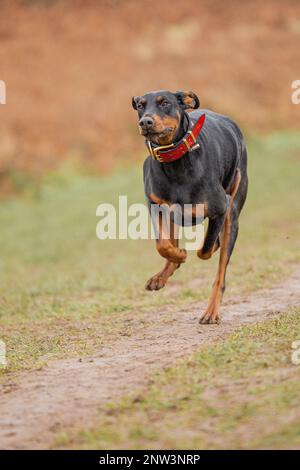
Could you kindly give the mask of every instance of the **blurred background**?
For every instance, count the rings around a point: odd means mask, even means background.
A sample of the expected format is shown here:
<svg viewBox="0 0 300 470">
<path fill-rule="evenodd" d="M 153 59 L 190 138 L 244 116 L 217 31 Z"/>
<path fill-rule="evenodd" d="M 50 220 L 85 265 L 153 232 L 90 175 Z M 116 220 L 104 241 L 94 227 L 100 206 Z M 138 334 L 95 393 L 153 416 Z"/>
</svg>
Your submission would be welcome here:
<svg viewBox="0 0 300 470">
<path fill-rule="evenodd" d="M 175 0 L 171 2 L 156 0 L 0 0 L 0 79 L 7 83 L 7 104 L 0 107 L 0 194 L 11 194 L 29 184 L 34 184 L 46 173 L 69 161 L 76 162 L 93 172 L 103 174 L 125 163 L 139 159 L 144 152 L 144 144 L 137 131 L 135 114 L 131 107 L 131 96 L 158 89 L 192 89 L 200 96 L 201 105 L 230 115 L 238 121 L 246 134 L 282 129 L 295 129 L 299 127 L 300 107 L 291 104 L 291 82 L 300 77 L 299 52 L 300 30 L 300 2 L 296 0 L 254 0 L 242 2 L 238 0 Z"/>
</svg>

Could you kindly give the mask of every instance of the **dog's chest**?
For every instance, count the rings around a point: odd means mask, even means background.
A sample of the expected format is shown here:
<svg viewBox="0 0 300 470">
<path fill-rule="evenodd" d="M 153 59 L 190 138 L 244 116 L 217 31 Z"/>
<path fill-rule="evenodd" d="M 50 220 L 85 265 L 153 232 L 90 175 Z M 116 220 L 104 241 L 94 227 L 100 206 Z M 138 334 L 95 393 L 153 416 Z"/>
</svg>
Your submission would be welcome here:
<svg viewBox="0 0 300 470">
<path fill-rule="evenodd" d="M 169 205 L 178 204 L 182 206 L 187 205 L 199 203 L 203 203 L 207 202 L 206 192 L 200 185 L 196 185 L 190 184 L 191 185 L 184 184 L 186 185 L 163 185 L 165 186 L 158 185 L 154 185 L 153 192 L 157 196 L 158 200 L 162 200 Z"/>
</svg>

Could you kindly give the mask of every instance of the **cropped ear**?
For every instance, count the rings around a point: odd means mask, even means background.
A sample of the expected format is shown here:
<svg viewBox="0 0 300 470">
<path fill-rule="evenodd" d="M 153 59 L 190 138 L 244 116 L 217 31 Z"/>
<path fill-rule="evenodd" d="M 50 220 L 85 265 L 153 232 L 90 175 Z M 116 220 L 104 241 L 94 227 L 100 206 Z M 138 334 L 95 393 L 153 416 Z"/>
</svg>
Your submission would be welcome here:
<svg viewBox="0 0 300 470">
<path fill-rule="evenodd" d="M 190 91 L 179 91 L 175 93 L 175 95 L 180 106 L 184 109 L 197 109 L 200 105 L 200 101 L 196 94 L 194 92 Z"/>
<path fill-rule="evenodd" d="M 132 105 L 133 109 L 137 110 L 137 104 L 136 99 L 137 101 L 138 97 L 132 97 Z"/>
</svg>

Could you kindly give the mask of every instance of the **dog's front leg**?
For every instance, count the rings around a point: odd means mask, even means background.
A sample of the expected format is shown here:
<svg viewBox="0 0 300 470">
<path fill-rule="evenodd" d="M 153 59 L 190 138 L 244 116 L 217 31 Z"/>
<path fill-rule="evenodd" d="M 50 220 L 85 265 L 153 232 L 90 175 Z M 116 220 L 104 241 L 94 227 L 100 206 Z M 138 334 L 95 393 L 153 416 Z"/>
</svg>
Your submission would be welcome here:
<svg viewBox="0 0 300 470">
<path fill-rule="evenodd" d="M 176 263 L 168 261 L 166 261 L 166 263 L 163 269 L 148 280 L 146 284 L 146 290 L 151 290 L 149 291 L 158 290 L 164 287 L 167 282 L 169 277 L 174 273 L 174 271 L 180 267 L 180 263 Z"/>
<path fill-rule="evenodd" d="M 182 263 L 186 260 L 187 254 L 186 250 L 178 248 L 178 243 L 174 243 L 174 224 L 168 217 L 168 213 L 161 213 L 161 211 L 155 219 L 158 224 L 158 237 L 156 240 L 156 246 L 157 250 L 161 256 L 165 258 L 169 261 L 175 263 Z"/>
<path fill-rule="evenodd" d="M 150 278 L 146 284 L 146 290 L 158 290 L 164 287 L 169 277 L 173 274 L 175 270 L 179 268 L 181 263 L 185 261 L 187 255 L 186 250 L 178 248 L 178 226 L 171 221 L 170 220 L 169 230 L 167 230 L 167 224 L 163 222 L 163 214 L 159 214 L 152 223 L 156 224 L 155 233 L 157 233 L 156 246 L 159 253 L 168 260 L 162 270 Z"/>
</svg>

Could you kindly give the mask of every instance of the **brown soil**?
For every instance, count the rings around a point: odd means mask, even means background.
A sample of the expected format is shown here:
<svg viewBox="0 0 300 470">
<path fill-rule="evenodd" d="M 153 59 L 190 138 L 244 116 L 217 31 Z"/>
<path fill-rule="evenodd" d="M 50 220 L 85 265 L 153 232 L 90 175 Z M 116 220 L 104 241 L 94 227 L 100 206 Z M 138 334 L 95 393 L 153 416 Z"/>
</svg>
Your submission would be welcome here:
<svg viewBox="0 0 300 470">
<path fill-rule="evenodd" d="M 56 432 L 78 429 L 91 426 L 95 419 L 95 410 L 109 401 L 116 400 L 125 394 L 129 394 L 137 388 L 146 387 L 149 376 L 153 371 L 163 368 L 183 358 L 208 342 L 225 337 L 237 327 L 244 324 L 263 320 L 300 303 L 300 267 L 288 280 L 272 288 L 259 291 L 243 299 L 230 299 L 225 302 L 223 308 L 223 321 L 221 325 L 198 325 L 199 305 L 194 303 L 182 309 L 175 310 L 171 308 L 149 313 L 153 324 L 143 332 L 134 333 L 131 337 L 125 337 L 112 345 L 105 347 L 96 355 L 79 360 L 75 359 L 55 361 L 49 363 L 43 370 L 22 374 L 15 385 L 2 387 L 0 407 L 0 447 L 13 449 L 46 448 L 51 447 Z"/>
<path fill-rule="evenodd" d="M 194 89 L 199 95 L 203 106 L 232 115 L 247 131 L 283 128 L 297 128 L 300 116 L 300 107 L 291 103 L 291 82 L 299 78 L 300 3 L 290 0 L 283 2 L 272 0 L 244 2 L 237 0 L 174 0 L 168 3 L 157 0 L 108 0 L 99 2 L 95 0 L 2 0 L 0 6 L 0 79 L 5 80 L 7 87 L 7 104 L 0 107 L 0 178 L 17 170 L 41 173 L 53 168 L 64 159 L 80 160 L 88 166 L 104 171 L 125 160 L 135 158 L 144 151 L 143 140 L 138 136 L 135 113 L 131 108 L 131 96 L 155 89 Z"/>
</svg>

